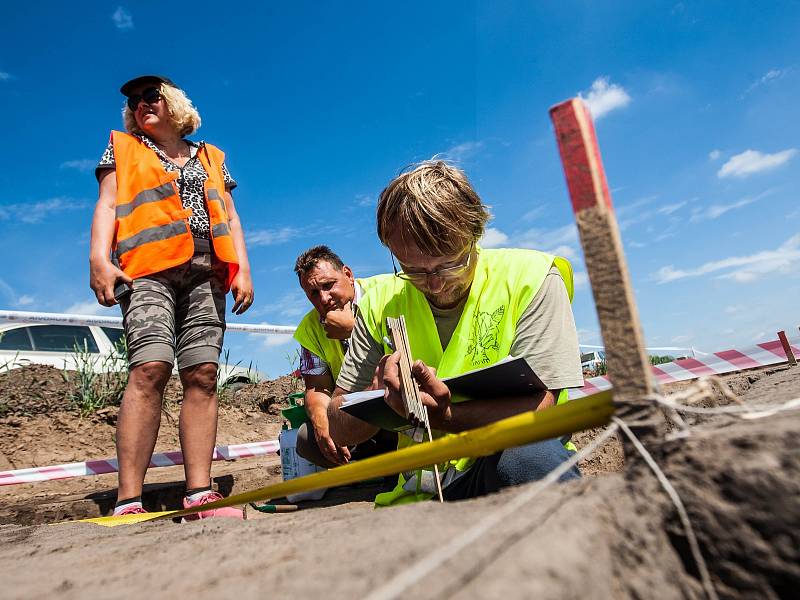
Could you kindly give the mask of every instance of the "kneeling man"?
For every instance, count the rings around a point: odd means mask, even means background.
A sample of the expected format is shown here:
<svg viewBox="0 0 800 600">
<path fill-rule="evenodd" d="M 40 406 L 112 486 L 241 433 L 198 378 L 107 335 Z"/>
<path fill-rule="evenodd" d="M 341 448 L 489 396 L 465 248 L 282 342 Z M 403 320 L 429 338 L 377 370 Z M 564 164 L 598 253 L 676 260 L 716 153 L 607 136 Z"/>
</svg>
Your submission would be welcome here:
<svg viewBox="0 0 800 600">
<path fill-rule="evenodd" d="M 305 315 L 293 336 L 301 346 L 300 371 L 305 383 L 305 405 L 311 426 L 303 425 L 298 433 L 297 450 L 301 456 L 320 466 L 331 467 L 348 462 L 352 458 L 348 446 L 335 444 L 329 434 L 327 412 L 336 379 L 339 374 L 343 357 L 355 322 L 355 318 L 362 295 L 382 278 L 392 278 L 392 275 L 379 275 L 368 278 L 355 279 L 352 269 L 343 263 L 342 259 L 327 246 L 321 245 L 308 249 L 297 258 L 294 269 L 303 290 L 314 308 Z M 364 457 L 390 450 L 392 443 L 396 443 L 396 435 L 388 432 L 380 432 L 353 450 L 354 457 Z"/>
<path fill-rule="evenodd" d="M 400 414 L 404 414 L 399 390 L 398 355 L 384 344 L 387 317 L 405 315 L 416 377 L 436 436 L 475 428 L 527 411 L 544 409 L 566 400 L 567 388 L 583 386 L 577 335 L 571 308 L 572 272 L 567 260 L 534 250 L 512 249 L 482 249 L 478 244 L 490 214 L 462 171 L 441 161 L 424 162 L 394 179 L 381 194 L 377 211 L 378 235 L 396 260 L 394 277 L 380 279 L 361 302 L 328 415 L 330 438 L 339 447 L 357 443 L 375 434 L 376 428 L 339 410 L 343 394 L 368 388 L 374 379 L 387 390 L 386 402 Z M 445 499 L 469 498 L 541 478 L 572 454 L 559 439 L 504 450 L 488 457 L 455 459 L 441 466 Z M 450 403 L 450 392 L 441 379 L 495 363 L 509 355 L 525 357 L 547 388 L 532 395 Z M 396 488 L 375 498 L 379 506 L 429 499 L 435 487 L 428 471 L 401 474 Z M 407 436 L 400 435 L 400 447 L 413 443 Z M 580 477 L 577 469 L 571 470 L 564 478 Z"/>
</svg>

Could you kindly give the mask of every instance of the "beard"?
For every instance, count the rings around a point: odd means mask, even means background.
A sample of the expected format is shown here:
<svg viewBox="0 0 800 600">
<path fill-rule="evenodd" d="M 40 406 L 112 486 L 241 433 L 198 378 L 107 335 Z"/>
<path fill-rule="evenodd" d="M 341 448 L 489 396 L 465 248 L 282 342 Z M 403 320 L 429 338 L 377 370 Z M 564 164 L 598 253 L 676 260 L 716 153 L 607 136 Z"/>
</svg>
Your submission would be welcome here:
<svg viewBox="0 0 800 600">
<path fill-rule="evenodd" d="M 429 302 L 438 308 L 444 309 L 451 308 L 458 304 L 468 293 L 471 286 L 472 279 L 456 282 L 446 285 L 441 291 L 434 293 L 424 289 L 420 290 Z"/>
</svg>

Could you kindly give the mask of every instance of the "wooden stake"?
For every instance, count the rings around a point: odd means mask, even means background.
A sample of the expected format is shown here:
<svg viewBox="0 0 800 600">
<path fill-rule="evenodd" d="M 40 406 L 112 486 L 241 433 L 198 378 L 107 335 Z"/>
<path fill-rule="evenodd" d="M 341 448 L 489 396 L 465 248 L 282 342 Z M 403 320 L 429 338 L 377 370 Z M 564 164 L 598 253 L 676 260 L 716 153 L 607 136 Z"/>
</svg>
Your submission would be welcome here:
<svg viewBox="0 0 800 600">
<path fill-rule="evenodd" d="M 780 340 L 787 358 L 789 364 L 793 366 L 797 364 L 797 361 L 794 355 L 792 348 L 784 331 L 780 330 L 777 334 Z"/>
<path fill-rule="evenodd" d="M 576 98 L 557 105 L 550 110 L 582 246 L 603 337 L 609 374 L 612 379 L 615 400 L 634 401 L 654 393 L 655 387 L 649 360 L 645 351 L 639 317 L 633 294 L 618 227 L 590 113 L 582 101 Z"/>
</svg>

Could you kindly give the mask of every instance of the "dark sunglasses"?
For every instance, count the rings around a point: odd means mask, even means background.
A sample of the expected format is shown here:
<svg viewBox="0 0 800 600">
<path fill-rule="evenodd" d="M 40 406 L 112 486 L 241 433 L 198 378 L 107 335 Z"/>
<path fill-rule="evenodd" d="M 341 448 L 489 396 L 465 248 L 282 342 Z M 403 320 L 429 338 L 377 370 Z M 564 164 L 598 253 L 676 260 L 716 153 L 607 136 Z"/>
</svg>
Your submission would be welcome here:
<svg viewBox="0 0 800 600">
<path fill-rule="evenodd" d="M 127 101 L 127 105 L 131 111 L 135 111 L 142 100 L 148 104 L 153 104 L 162 98 L 160 90 L 156 87 L 150 87 L 143 90 L 141 94 L 134 94 L 128 97 Z"/>
</svg>

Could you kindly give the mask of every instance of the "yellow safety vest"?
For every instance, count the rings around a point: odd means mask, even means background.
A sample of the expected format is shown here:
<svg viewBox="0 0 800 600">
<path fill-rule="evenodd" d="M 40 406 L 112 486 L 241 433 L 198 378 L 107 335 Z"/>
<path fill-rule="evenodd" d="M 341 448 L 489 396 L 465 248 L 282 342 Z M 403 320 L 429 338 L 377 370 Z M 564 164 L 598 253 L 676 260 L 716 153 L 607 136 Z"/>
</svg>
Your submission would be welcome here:
<svg viewBox="0 0 800 600">
<path fill-rule="evenodd" d="M 412 358 L 423 360 L 428 366 L 435 367 L 440 378 L 453 376 L 478 368 L 488 366 L 508 356 L 515 336 L 518 321 L 540 288 L 551 267 L 558 266 L 571 300 L 573 291 L 572 267 L 566 259 L 532 250 L 514 249 L 479 249 L 478 262 L 473 282 L 460 319 L 447 346 L 443 350 L 428 300 L 411 283 L 395 277 L 384 280 L 361 301 L 360 309 L 370 335 L 390 353 L 383 340 L 388 334 L 386 318 L 405 315 Z M 414 493 L 402 489 L 406 479 L 401 474 L 395 490 L 376 496 L 375 503 L 380 506 L 413 502 L 430 498 L 430 494 L 418 491 Z M 451 466 L 462 472 L 472 465 L 474 458 L 453 459 L 439 467 L 444 470 Z M 399 435 L 398 449 L 414 442 L 407 436 Z M 557 403 L 567 401 L 566 390 L 562 390 Z M 434 432 L 434 438 L 448 434 Z"/>
<path fill-rule="evenodd" d="M 294 333 L 294 339 L 302 346 L 324 360 L 330 368 L 335 383 L 340 372 L 343 359 L 342 341 L 328 338 L 319 318 L 319 313 L 313 308 L 304 317 Z M 363 294 L 375 286 L 383 279 L 394 279 L 393 275 L 382 274 L 367 278 L 359 278 L 355 280 L 360 286 Z"/>
</svg>

